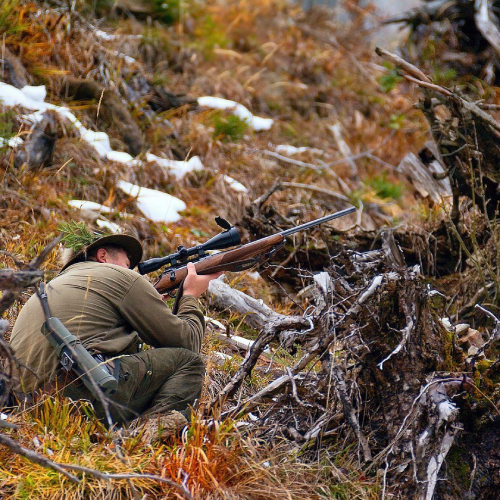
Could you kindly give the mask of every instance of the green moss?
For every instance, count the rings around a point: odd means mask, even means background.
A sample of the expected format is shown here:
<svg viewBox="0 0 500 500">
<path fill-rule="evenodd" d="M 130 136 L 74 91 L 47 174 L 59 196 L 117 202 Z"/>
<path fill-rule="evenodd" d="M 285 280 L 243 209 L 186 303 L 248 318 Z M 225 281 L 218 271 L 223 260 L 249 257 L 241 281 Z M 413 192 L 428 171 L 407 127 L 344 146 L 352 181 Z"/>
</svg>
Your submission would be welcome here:
<svg viewBox="0 0 500 500">
<path fill-rule="evenodd" d="M 470 483 L 471 468 L 468 462 L 463 458 L 467 455 L 467 451 L 464 447 L 458 446 L 452 446 L 446 458 L 446 462 L 448 473 L 453 482 L 458 482 L 463 487 L 468 487 Z"/>
<path fill-rule="evenodd" d="M 396 69 L 394 69 L 390 63 L 384 63 L 384 66 L 388 69 L 388 73 L 381 76 L 377 79 L 379 85 L 382 92 L 388 93 L 394 89 L 398 83 L 402 81 L 403 79 L 398 73 Z"/>
<path fill-rule="evenodd" d="M 403 193 L 403 185 L 396 181 L 392 181 L 387 178 L 387 174 L 383 173 L 383 174 L 364 181 L 365 183 L 373 188 L 378 196 L 384 199 L 391 199 L 398 200 L 402 197 Z"/>
<path fill-rule="evenodd" d="M 222 26 L 218 25 L 214 20 L 210 14 L 202 16 L 197 20 L 197 24 L 194 33 L 195 37 L 194 48 L 199 49 L 204 54 L 206 59 L 211 59 L 211 54 L 214 48 L 223 48 L 229 46 L 231 41 L 227 38 L 226 33 Z"/>
<path fill-rule="evenodd" d="M 23 31 L 27 28 L 27 23 L 22 22 L 22 18 L 19 14 L 20 4 L 21 4 L 20 0 L 3 0 L 0 3 L 0 35 L 7 37 L 8 36 L 15 35 Z"/>
<path fill-rule="evenodd" d="M 16 127 L 14 121 L 16 114 L 13 110 L 8 109 L 0 113 L 0 137 L 8 141 L 10 139 L 16 135 Z"/>
<path fill-rule="evenodd" d="M 214 128 L 213 138 L 225 141 L 236 141 L 242 139 L 249 127 L 248 122 L 234 115 L 225 116 L 220 112 L 212 114 L 212 121 Z"/>
<path fill-rule="evenodd" d="M 177 23 L 180 17 L 181 5 L 181 0 L 153 0 L 153 4 L 155 13 L 155 17 L 162 22 L 166 24 L 172 24 Z"/>
</svg>

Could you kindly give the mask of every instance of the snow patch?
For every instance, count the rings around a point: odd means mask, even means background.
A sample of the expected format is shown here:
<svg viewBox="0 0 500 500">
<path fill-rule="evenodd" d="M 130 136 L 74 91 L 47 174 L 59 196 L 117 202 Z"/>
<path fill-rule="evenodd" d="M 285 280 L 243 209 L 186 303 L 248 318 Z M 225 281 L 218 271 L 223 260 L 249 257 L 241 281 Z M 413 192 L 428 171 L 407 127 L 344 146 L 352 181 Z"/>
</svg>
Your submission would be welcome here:
<svg viewBox="0 0 500 500">
<path fill-rule="evenodd" d="M 276 145 L 275 150 L 277 153 L 281 153 L 289 156 L 309 151 L 315 154 L 322 154 L 325 152 L 319 149 L 307 147 L 296 147 L 289 145 Z"/>
<path fill-rule="evenodd" d="M 8 84 L 0 82 L 0 101 L 6 106 L 20 106 L 34 112 L 23 117 L 27 120 L 36 123 L 42 120 L 43 113 L 49 110 L 53 110 L 68 120 L 80 134 L 81 138 L 94 148 L 99 155 L 111 161 L 119 162 L 131 166 L 140 166 L 142 162 L 133 158 L 130 154 L 122 151 L 116 151 L 111 148 L 109 137 L 105 132 L 88 130 L 68 108 L 45 102 L 46 94 L 46 86 L 28 86 L 18 89 Z M 177 222 L 180 218 L 178 212 L 186 209 L 186 204 L 181 200 L 166 193 L 134 185 L 124 181 L 119 181 L 118 187 L 130 196 L 137 197 L 137 203 L 138 207 L 144 215 L 155 222 Z M 149 153 L 147 157 L 148 161 L 155 161 L 163 168 L 167 168 L 178 180 L 188 172 L 202 169 L 203 165 L 199 157 L 194 157 L 186 162 L 178 162 L 157 157 Z M 246 191 L 245 187 L 231 179 L 234 184 L 232 188 L 236 190 Z M 15 142 L 17 146 L 22 139 L 16 138 Z M 96 210 L 88 207 L 84 209 Z M 104 211 L 99 207 L 99 211 Z"/>
<path fill-rule="evenodd" d="M 228 184 L 230 188 L 237 192 L 248 192 L 248 189 L 242 184 L 231 177 L 226 175 L 223 176 L 224 181 Z"/>
<path fill-rule="evenodd" d="M 18 89 L 8 84 L 0 82 L 0 101 L 7 106 L 21 106 L 29 110 L 34 111 L 34 113 L 23 116 L 27 120 L 36 123 L 42 120 L 44 111 L 53 110 L 68 120 L 79 132 L 83 140 L 96 149 L 100 155 L 112 161 L 134 165 L 136 161 L 126 152 L 115 151 L 111 148 L 108 134 L 104 132 L 97 132 L 87 129 L 68 108 L 55 105 L 45 102 L 46 94 L 46 90 L 45 86 L 26 86 L 21 89 Z"/>
<path fill-rule="evenodd" d="M 97 219 L 96 222 L 97 224 L 100 228 L 109 230 L 111 233 L 118 234 L 122 233 L 122 228 L 117 224 L 107 220 L 101 219 Z"/>
<path fill-rule="evenodd" d="M 97 37 L 103 39 L 101 40 L 109 41 L 114 40 L 118 37 L 116 35 L 110 34 L 101 30 L 98 29 L 94 32 Z"/>
<path fill-rule="evenodd" d="M 12 148 L 15 148 L 19 146 L 24 142 L 22 138 L 18 136 L 16 136 L 7 140 L 7 139 L 0 137 L 0 147 L 3 147 L 8 146 Z"/>
<path fill-rule="evenodd" d="M 155 222 L 162 222 L 166 223 L 177 222 L 180 218 L 179 212 L 186 209 L 186 204 L 181 200 L 164 192 L 142 187 L 121 180 L 117 183 L 117 187 L 130 196 L 137 198 L 136 202 L 139 209 L 146 217 Z"/>
<path fill-rule="evenodd" d="M 208 107 L 213 109 L 230 110 L 232 111 L 234 115 L 247 122 L 255 131 L 268 130 L 270 129 L 273 123 L 273 119 L 254 116 L 245 106 L 230 100 L 211 96 L 206 96 L 198 98 L 198 104 L 201 106 Z"/>
<path fill-rule="evenodd" d="M 161 158 L 153 154 L 149 153 L 146 156 L 146 160 L 149 162 L 154 162 L 164 169 L 170 174 L 174 176 L 178 180 L 185 176 L 188 173 L 194 171 L 199 171 L 204 169 L 204 166 L 198 156 L 195 156 L 186 161 L 179 161 Z"/>
<path fill-rule="evenodd" d="M 73 208 L 83 210 L 87 210 L 99 212 L 104 213 L 111 213 L 112 210 L 108 207 L 95 202 L 82 200 L 70 200 L 67 204 Z"/>
</svg>

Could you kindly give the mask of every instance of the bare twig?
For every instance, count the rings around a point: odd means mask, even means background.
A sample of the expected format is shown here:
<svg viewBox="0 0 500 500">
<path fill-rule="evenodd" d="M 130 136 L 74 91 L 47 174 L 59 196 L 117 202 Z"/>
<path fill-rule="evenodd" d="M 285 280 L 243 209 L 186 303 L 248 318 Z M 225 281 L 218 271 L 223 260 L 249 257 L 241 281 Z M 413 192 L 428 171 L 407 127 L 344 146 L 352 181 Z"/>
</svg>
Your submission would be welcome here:
<svg viewBox="0 0 500 500">
<path fill-rule="evenodd" d="M 1 444 L 7 447 L 15 453 L 25 457 L 26 458 L 35 463 L 54 470 L 64 475 L 72 482 L 77 484 L 81 482 L 77 477 L 64 470 L 62 466 L 39 454 L 33 451 L 23 447 L 16 441 L 1 433 L 0 434 L 0 444 Z"/>
<path fill-rule="evenodd" d="M 432 83 L 429 77 L 423 73 L 420 69 L 396 55 L 386 50 L 376 46 L 375 52 L 380 56 L 390 61 L 397 66 L 401 67 L 403 70 L 422 82 Z"/>
</svg>

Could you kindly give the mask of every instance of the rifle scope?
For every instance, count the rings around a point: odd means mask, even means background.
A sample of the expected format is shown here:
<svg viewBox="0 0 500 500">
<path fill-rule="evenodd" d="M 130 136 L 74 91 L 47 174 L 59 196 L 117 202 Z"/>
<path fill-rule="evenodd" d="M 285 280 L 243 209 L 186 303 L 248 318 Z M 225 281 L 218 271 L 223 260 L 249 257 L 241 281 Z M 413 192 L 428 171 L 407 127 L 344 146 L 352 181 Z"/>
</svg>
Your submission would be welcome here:
<svg viewBox="0 0 500 500">
<path fill-rule="evenodd" d="M 238 245 L 242 242 L 238 231 L 235 227 L 231 227 L 220 233 L 204 243 L 191 248 L 186 248 L 182 246 L 178 246 L 178 252 L 161 258 L 153 258 L 138 264 L 139 273 L 143 275 L 157 270 L 164 266 L 170 265 L 172 267 L 189 262 L 189 258 L 195 256 L 199 258 L 203 257 L 207 251 L 212 250 L 224 249 L 233 246 Z"/>
</svg>

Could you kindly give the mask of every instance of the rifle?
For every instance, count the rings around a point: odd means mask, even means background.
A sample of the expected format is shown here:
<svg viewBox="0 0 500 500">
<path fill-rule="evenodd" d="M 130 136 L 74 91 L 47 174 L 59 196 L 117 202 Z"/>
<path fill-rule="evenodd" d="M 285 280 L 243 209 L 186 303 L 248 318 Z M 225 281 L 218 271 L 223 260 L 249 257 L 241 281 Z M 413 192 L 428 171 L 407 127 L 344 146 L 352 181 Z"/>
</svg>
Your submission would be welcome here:
<svg viewBox="0 0 500 500">
<path fill-rule="evenodd" d="M 157 281 L 154 286 L 159 293 L 167 293 L 179 287 L 187 275 L 187 263 L 191 262 L 195 263 L 197 273 L 201 275 L 225 271 L 237 272 L 249 269 L 255 265 L 264 262 L 274 255 L 284 244 L 287 236 L 319 225 L 329 221 L 349 214 L 355 211 L 355 206 L 343 210 L 260 239 L 240 246 L 241 239 L 238 230 L 221 217 L 216 218 L 217 224 L 225 230 L 204 243 L 188 249 L 182 246 L 178 247 L 178 252 L 162 258 L 154 258 L 143 262 L 138 265 L 139 273 L 143 275 L 157 270 L 165 266 L 166 268 Z M 213 254 L 208 254 L 209 251 L 223 249 L 240 244 L 237 248 Z"/>
</svg>

